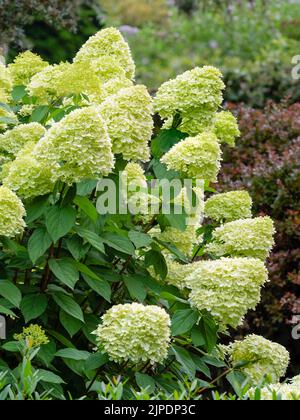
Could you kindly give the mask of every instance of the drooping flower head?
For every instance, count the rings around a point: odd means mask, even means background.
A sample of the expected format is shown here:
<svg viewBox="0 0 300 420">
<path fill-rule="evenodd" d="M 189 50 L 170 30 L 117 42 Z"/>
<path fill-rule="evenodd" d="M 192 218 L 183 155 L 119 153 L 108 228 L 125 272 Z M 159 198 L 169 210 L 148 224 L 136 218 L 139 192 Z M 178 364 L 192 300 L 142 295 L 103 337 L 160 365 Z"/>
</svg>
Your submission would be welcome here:
<svg viewBox="0 0 300 420">
<path fill-rule="evenodd" d="M 102 322 L 94 333 L 96 335 L 99 346 L 109 355 L 110 359 L 117 362 L 128 361 L 135 363 L 145 362 L 150 361 L 151 364 L 160 363 L 167 357 L 170 338 L 170 318 L 164 309 L 157 306 L 146 306 L 136 303 L 131 304 L 117 305 L 108 310 L 102 317 Z"/>
<path fill-rule="evenodd" d="M 28 142 L 22 150 L 17 154 L 16 159 L 3 165 L 1 175 L 1 179 L 4 185 L 15 192 L 24 199 L 32 198 L 50 193 L 54 189 L 53 172 L 53 166 L 42 160 L 38 160 L 35 156 L 33 152 L 36 144 L 32 142 Z"/>
<path fill-rule="evenodd" d="M 24 327 L 22 333 L 14 335 L 14 339 L 18 341 L 25 341 L 27 346 L 30 348 L 39 347 L 42 345 L 45 345 L 49 343 L 49 340 L 45 333 L 45 332 L 40 326 L 35 324 L 31 324 L 30 326 L 26 328 Z"/>
<path fill-rule="evenodd" d="M 216 137 L 213 133 L 204 133 L 195 137 L 189 137 L 172 147 L 171 150 L 162 157 L 161 162 L 167 165 L 168 169 L 178 171 L 190 178 L 194 178 L 213 181 L 214 183 L 217 179 L 217 176 L 220 169 L 221 153 L 220 146 Z"/>
<path fill-rule="evenodd" d="M 212 261 L 200 261 L 187 278 L 185 282 L 191 290 L 190 297 L 191 304 L 200 310 L 206 310 L 214 316 L 220 325 L 226 328 L 228 326 L 235 328 L 240 325 L 247 312 L 251 309 L 255 309 L 261 298 L 261 288 L 268 279 L 267 271 L 264 265 L 260 260 L 244 258 L 221 258 L 223 259 Z"/>
<path fill-rule="evenodd" d="M 142 161 L 148 161 L 150 154 L 148 143 L 151 138 L 153 126 L 152 113 L 152 100 L 145 86 L 138 85 L 125 89 L 121 89 L 118 93 L 107 98 L 99 107 L 101 114 L 108 127 L 108 131 L 113 143 L 113 152 L 116 154 L 122 154 L 125 160 Z"/>
<path fill-rule="evenodd" d="M 12 82 L 10 74 L 8 69 L 0 60 L 0 102 L 7 103 L 10 97 L 11 92 L 12 88 Z"/>
<path fill-rule="evenodd" d="M 0 135 L 0 150 L 6 152 L 10 155 L 14 156 L 24 147 L 26 143 L 30 142 L 37 143 L 40 138 L 44 135 L 46 131 L 44 127 L 38 123 L 34 122 L 27 124 L 21 124 L 6 132 Z"/>
<path fill-rule="evenodd" d="M 159 88 L 154 101 L 155 111 L 159 113 L 161 117 L 165 119 L 180 113 L 182 117 L 188 118 L 191 112 L 199 114 L 210 112 L 215 113 L 221 104 L 223 99 L 222 92 L 225 86 L 222 80 L 222 75 L 219 70 L 213 67 L 206 66 L 202 68 L 198 67 L 190 71 L 188 71 L 165 83 Z"/>
<path fill-rule="evenodd" d="M 268 256 L 274 244 L 274 236 L 275 232 L 274 223 L 270 217 L 266 216 L 267 217 L 259 217 L 252 219 L 239 220 L 227 223 L 215 229 L 213 233 L 213 241 L 206 248 L 207 252 L 220 256 L 241 256 L 258 258 L 265 260 Z"/>
<path fill-rule="evenodd" d="M 52 167 L 56 179 L 60 179 L 69 184 L 86 179 L 100 178 L 109 174 L 112 170 L 114 166 L 114 158 L 111 148 L 111 141 L 105 124 L 96 106 L 92 106 L 84 108 L 77 109 L 66 116 L 59 122 L 53 125 L 42 139 L 38 142 L 34 151 L 36 159 L 45 163 Z"/>
<path fill-rule="evenodd" d="M 50 64 L 43 60 L 39 55 L 35 54 L 30 51 L 26 51 L 18 55 L 12 63 L 7 66 L 9 70 L 13 81 L 14 86 L 22 86 L 20 85 L 26 86 L 30 81 L 33 76 L 41 71 Z"/>
<path fill-rule="evenodd" d="M 289 364 L 290 358 L 288 351 L 281 345 L 268 340 L 260 336 L 252 334 L 247 336 L 243 341 L 236 341 L 224 348 L 225 352 L 229 357 L 232 364 L 236 364 L 240 362 L 248 362 L 247 366 L 240 368 L 250 379 L 256 385 L 262 381 L 266 376 L 269 381 L 274 383 L 279 382 L 280 378 L 285 375 Z"/>
<path fill-rule="evenodd" d="M 220 222 L 224 221 L 228 222 L 240 219 L 246 219 L 252 217 L 252 199 L 247 191 L 233 191 L 227 193 L 217 194 L 208 199 L 205 204 L 205 215 L 211 219 L 215 221 Z"/>
<path fill-rule="evenodd" d="M 81 62 L 85 63 L 102 58 L 104 65 L 107 60 L 107 57 L 111 57 L 115 59 L 119 66 L 124 69 L 127 78 L 134 79 L 135 67 L 128 44 L 125 41 L 120 32 L 114 28 L 108 28 L 98 32 L 93 36 L 89 38 L 87 42 L 83 45 L 74 58 L 74 62 Z"/>
<path fill-rule="evenodd" d="M 17 195 L 8 188 L 4 186 L 0 186 L 0 236 L 13 237 L 21 233 L 25 227 L 25 223 L 23 219 L 26 213 L 22 202 L 17 196 Z"/>
</svg>

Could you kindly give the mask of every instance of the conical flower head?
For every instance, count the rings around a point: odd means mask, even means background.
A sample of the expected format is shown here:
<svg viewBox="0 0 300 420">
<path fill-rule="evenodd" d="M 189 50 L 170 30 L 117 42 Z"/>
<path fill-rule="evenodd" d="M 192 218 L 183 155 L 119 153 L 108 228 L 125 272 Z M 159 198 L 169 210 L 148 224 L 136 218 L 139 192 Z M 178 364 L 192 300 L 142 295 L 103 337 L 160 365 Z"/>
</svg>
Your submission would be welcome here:
<svg viewBox="0 0 300 420">
<path fill-rule="evenodd" d="M 114 158 L 111 147 L 111 141 L 105 124 L 96 106 L 92 106 L 75 110 L 51 127 L 46 134 L 38 143 L 34 151 L 37 160 L 43 161 L 50 166 L 52 166 L 56 179 L 60 179 L 69 184 L 86 179 L 93 179 L 108 175 L 112 170 L 114 166 Z"/>
<path fill-rule="evenodd" d="M 13 237 L 21 233 L 25 227 L 25 223 L 23 219 L 25 215 L 25 210 L 23 205 L 21 201 L 14 192 L 13 192 L 8 188 L 4 186 L 0 186 L 0 236 Z"/>
</svg>

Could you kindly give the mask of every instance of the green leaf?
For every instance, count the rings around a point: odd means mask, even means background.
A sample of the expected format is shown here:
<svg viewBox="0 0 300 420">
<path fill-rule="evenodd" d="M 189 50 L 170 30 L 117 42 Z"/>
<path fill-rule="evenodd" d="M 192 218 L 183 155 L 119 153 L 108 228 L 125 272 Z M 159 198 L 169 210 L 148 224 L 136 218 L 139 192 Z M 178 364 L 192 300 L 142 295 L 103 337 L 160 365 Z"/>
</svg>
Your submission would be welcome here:
<svg viewBox="0 0 300 420">
<path fill-rule="evenodd" d="M 64 259 L 50 259 L 49 261 L 49 265 L 50 269 L 54 274 L 61 282 L 69 287 L 69 288 L 74 289 L 74 288 L 76 284 L 79 279 L 79 274 L 78 270 L 70 260 Z"/>
<path fill-rule="evenodd" d="M 31 122 L 42 122 L 42 121 L 47 115 L 49 111 L 49 108 L 50 107 L 42 105 L 44 106 L 38 106 L 33 112 L 30 119 Z"/>
<path fill-rule="evenodd" d="M 54 384 L 61 384 L 65 383 L 61 377 L 53 373 L 53 372 L 41 369 L 40 368 L 37 372 L 37 376 L 39 381 L 41 381 Z"/>
<path fill-rule="evenodd" d="M 80 307 L 75 301 L 74 299 L 67 295 L 61 292 L 57 292 L 52 294 L 53 298 L 57 305 L 67 313 L 73 317 L 80 320 L 80 321 L 84 322 L 83 313 Z"/>
<path fill-rule="evenodd" d="M 17 353 L 19 352 L 22 346 L 20 342 L 16 341 L 10 341 L 12 342 L 7 342 L 2 346 L 0 347 L 4 350 L 9 351 L 7 352 Z"/>
<path fill-rule="evenodd" d="M 51 207 L 46 216 L 46 226 L 49 233 L 54 243 L 59 239 L 65 235 L 71 230 L 75 223 L 76 219 L 76 211 L 73 207 L 69 206 L 62 207 L 56 206 Z"/>
<path fill-rule="evenodd" d="M 27 95 L 26 89 L 25 86 L 15 86 L 13 89 L 12 93 L 12 97 L 14 101 L 15 102 L 16 102 L 20 101 L 23 97 Z"/>
<path fill-rule="evenodd" d="M 77 195 L 74 200 L 74 202 L 90 219 L 94 222 L 96 222 L 99 216 L 99 215 L 95 207 L 89 200 L 87 197 Z"/>
<path fill-rule="evenodd" d="M 37 318 L 42 315 L 45 311 L 47 307 L 47 303 L 48 303 L 46 295 L 42 294 L 29 294 L 25 296 L 24 296 L 21 303 L 20 308 L 25 320 L 25 324 L 32 320 Z"/>
<path fill-rule="evenodd" d="M 195 347 L 200 347 L 204 346 L 206 342 L 204 337 L 199 327 L 200 326 L 195 326 L 192 328 L 191 335 L 192 341 Z"/>
<path fill-rule="evenodd" d="M 196 367 L 193 360 L 191 356 L 187 350 L 178 346 L 172 345 L 172 350 L 174 354 L 176 359 L 182 367 L 187 374 L 192 378 L 194 378 L 196 370 Z"/>
<path fill-rule="evenodd" d="M 185 263 L 189 263 L 189 259 L 186 257 L 184 253 L 179 250 L 178 249 L 176 246 L 170 243 L 163 241 L 157 238 L 154 238 L 157 243 L 164 247 L 168 250 L 174 255 L 181 261 Z"/>
<path fill-rule="evenodd" d="M 205 376 L 211 379 L 211 375 L 209 367 L 206 364 L 203 358 L 203 357 L 200 356 L 195 354 L 191 354 L 192 359 L 196 367 L 197 371 L 198 371 L 202 372 Z"/>
<path fill-rule="evenodd" d="M 82 239 L 77 237 L 78 236 L 74 236 L 72 237 L 67 239 L 66 242 L 67 247 L 69 251 L 75 260 L 79 260 L 85 255 L 86 251 L 86 246 L 83 245 L 83 241 Z M 88 247 L 89 249 L 89 244 Z"/>
<path fill-rule="evenodd" d="M 150 246 L 153 241 L 153 240 L 150 235 L 146 234 L 142 232 L 134 231 L 130 231 L 129 234 L 129 238 L 133 243 L 137 249 Z"/>
<path fill-rule="evenodd" d="M 81 273 L 86 275 L 91 278 L 97 280 L 101 280 L 99 276 L 95 273 L 88 267 L 84 264 L 74 260 L 73 263 L 78 269 Z"/>
<path fill-rule="evenodd" d="M 51 237 L 47 231 L 44 227 L 42 227 L 35 230 L 29 239 L 28 244 L 28 253 L 31 260 L 34 265 L 38 258 L 45 254 L 45 253 L 51 245 L 52 241 Z"/>
<path fill-rule="evenodd" d="M 59 315 L 60 321 L 63 326 L 69 334 L 71 338 L 80 330 L 82 326 L 82 322 L 66 313 L 65 311 L 61 310 Z"/>
<path fill-rule="evenodd" d="M 101 296 L 110 303 L 111 295 L 111 288 L 109 283 L 105 280 L 97 276 L 97 279 L 91 277 L 83 273 L 83 277 L 85 281 L 95 292 Z"/>
<path fill-rule="evenodd" d="M 199 313 L 196 311 L 192 309 L 185 309 L 183 310 L 178 310 L 174 315 L 172 318 L 172 335 L 175 336 L 179 335 L 184 334 L 191 330 L 194 325 L 195 325 L 199 318 Z"/>
<path fill-rule="evenodd" d="M 105 364 L 109 361 L 109 358 L 107 354 L 103 354 L 100 352 L 96 352 L 98 353 L 91 354 L 87 360 L 86 358 L 85 365 L 85 370 L 88 371 L 94 370 L 99 368 Z"/>
<path fill-rule="evenodd" d="M 200 319 L 199 326 L 205 340 L 205 346 L 208 353 L 209 353 L 213 350 L 217 343 L 218 334 L 218 327 L 213 318 L 211 317 L 204 316 Z"/>
<path fill-rule="evenodd" d="M 149 375 L 137 372 L 135 373 L 135 377 L 137 384 L 141 389 L 142 390 L 147 390 L 148 393 L 151 394 L 155 391 L 156 384 L 154 379 L 150 376 Z"/>
<path fill-rule="evenodd" d="M 160 276 L 163 281 L 167 276 L 168 272 L 168 268 L 164 257 L 159 251 L 149 250 L 145 255 L 145 267 L 147 268 L 153 266 L 154 269 L 156 274 Z"/>
<path fill-rule="evenodd" d="M 144 301 L 147 295 L 147 291 L 145 286 L 142 281 L 138 275 L 132 275 L 128 276 L 124 276 L 123 279 L 125 284 L 132 299 L 142 302 Z"/>
<path fill-rule="evenodd" d="M 158 136 L 152 140 L 151 144 L 151 148 L 153 156 L 158 159 L 159 159 L 166 153 L 176 144 L 187 137 L 187 134 L 183 133 L 176 129 L 173 128 L 169 129 L 165 129 L 161 130 Z"/>
<path fill-rule="evenodd" d="M 11 281 L 7 280 L 0 280 L 0 295 L 6 299 L 14 305 L 14 307 L 20 308 L 19 307 L 22 299 L 22 295 L 20 291 L 17 286 L 14 285 Z"/>
<path fill-rule="evenodd" d="M 25 219 L 27 224 L 31 223 L 37 219 L 44 213 L 47 206 L 49 197 L 48 195 L 44 195 L 36 198 L 26 207 L 26 214 L 27 212 L 26 219 Z"/>
<path fill-rule="evenodd" d="M 98 181 L 94 180 L 84 180 L 86 181 L 81 181 L 81 182 L 77 184 L 77 194 L 80 196 L 84 196 L 92 193 L 92 191 L 96 188 Z"/>
<path fill-rule="evenodd" d="M 109 233 L 109 232 L 104 234 L 102 238 L 105 244 L 114 249 L 123 253 L 131 255 L 135 255 L 135 249 L 132 243 L 127 237 L 119 235 L 114 233 Z"/>
<path fill-rule="evenodd" d="M 80 361 L 85 361 L 89 358 L 90 354 L 89 352 L 85 351 L 83 351 L 71 348 L 66 348 L 58 351 L 55 355 L 57 357 L 59 357 L 73 360 Z"/>
<path fill-rule="evenodd" d="M 104 241 L 95 233 L 88 230 L 80 227 L 76 227 L 76 229 L 75 229 L 78 235 L 80 236 L 86 241 L 90 244 L 96 249 L 103 253 L 105 253 Z"/>
<path fill-rule="evenodd" d="M 0 305 L 0 313 L 6 315 L 10 316 L 14 318 L 17 318 L 16 314 L 8 308 L 4 307 L 6 306 Z"/>
</svg>

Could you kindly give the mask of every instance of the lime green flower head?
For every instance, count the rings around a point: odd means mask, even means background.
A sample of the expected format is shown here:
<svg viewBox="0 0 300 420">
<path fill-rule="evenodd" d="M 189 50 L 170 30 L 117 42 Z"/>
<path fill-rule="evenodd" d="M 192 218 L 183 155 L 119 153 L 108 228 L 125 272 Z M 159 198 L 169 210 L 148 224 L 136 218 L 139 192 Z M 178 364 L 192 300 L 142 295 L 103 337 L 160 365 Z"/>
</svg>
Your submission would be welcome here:
<svg viewBox="0 0 300 420">
<path fill-rule="evenodd" d="M 8 69 L 0 60 L 0 102 L 6 103 L 9 101 L 12 88 L 12 82 L 10 74 Z"/>
<path fill-rule="evenodd" d="M 195 271 L 200 263 L 199 261 L 192 263 L 183 265 L 173 259 L 171 255 L 165 252 L 164 253 L 168 269 L 168 273 L 166 278 L 164 281 L 168 284 L 176 287 L 181 290 L 182 290 L 188 287 L 187 280 L 191 274 Z M 154 275 L 158 281 L 158 277 Z M 152 271 L 150 275 L 153 275 Z"/>
<path fill-rule="evenodd" d="M 199 262 L 196 268 L 186 279 L 186 283 L 191 290 L 190 296 L 190 300 L 193 306 L 200 310 L 206 310 L 212 314 L 220 325 L 225 329 L 229 326 L 236 328 L 241 324 L 246 313 L 251 309 L 255 309 L 261 298 L 261 287 L 267 282 L 268 278 L 267 271 L 263 262 L 257 259 L 239 258 L 221 258 L 223 259 L 212 261 L 203 261 Z"/>
<path fill-rule="evenodd" d="M 274 244 L 274 236 L 275 232 L 274 223 L 269 216 L 250 219 L 239 220 L 227 223 L 216 229 L 213 233 L 213 242 L 206 247 L 207 252 L 220 256 L 241 256 L 258 258 L 264 260 L 268 257 L 271 250 Z"/>
<path fill-rule="evenodd" d="M 17 193 L 21 197 L 24 199 L 32 198 L 50 193 L 54 187 L 52 167 L 43 161 L 36 159 L 36 158 L 33 152 L 36 144 L 32 142 L 28 142 L 22 150 L 17 154 L 16 159 L 11 162 L 5 164 L 2 169 L 1 178 L 4 185 Z"/>
<path fill-rule="evenodd" d="M 138 85 L 126 89 L 122 89 L 115 95 L 110 96 L 100 105 L 99 109 L 103 118 L 107 125 L 109 134 L 113 143 L 113 152 L 116 154 L 122 154 L 125 160 L 142 161 L 148 161 L 150 154 L 148 143 L 151 138 L 153 128 L 152 109 L 152 100 L 145 86 Z"/>
<path fill-rule="evenodd" d="M 146 306 L 136 303 L 131 304 L 117 305 L 108 310 L 102 317 L 102 322 L 94 333 L 96 335 L 99 346 L 103 350 L 109 355 L 110 359 L 116 362 L 129 361 L 135 364 L 148 361 L 152 364 L 163 362 L 167 358 L 170 339 L 170 318 L 164 309 L 157 306 Z"/>
<path fill-rule="evenodd" d="M 124 177 L 126 177 L 128 186 L 130 191 L 134 192 L 138 189 L 142 189 L 147 188 L 147 181 L 144 170 L 143 169 L 138 163 L 131 162 L 126 165 L 126 166 L 123 172 Z"/>
<path fill-rule="evenodd" d="M 194 113 L 196 112 L 201 115 L 201 112 L 216 112 L 223 100 L 222 92 L 225 86 L 222 80 L 222 75 L 220 71 L 213 67 L 206 66 L 202 68 L 198 67 L 190 71 L 188 71 L 165 83 L 159 88 L 156 96 L 154 102 L 155 111 L 159 113 L 162 118 L 168 118 L 179 113 L 185 118 L 188 118 L 190 112 Z"/>
<path fill-rule="evenodd" d="M 44 127 L 38 123 L 34 122 L 32 123 L 19 125 L 10 130 L 6 131 L 5 133 L 0 135 L 0 150 L 14 156 L 24 147 L 26 143 L 31 142 L 37 143 L 40 138 L 44 135 L 46 131 Z"/>
<path fill-rule="evenodd" d="M 8 66 L 13 82 L 14 86 L 19 86 L 21 85 L 26 86 L 30 81 L 33 76 L 41 71 L 50 64 L 43 60 L 39 55 L 35 54 L 30 51 L 26 51 L 18 55 L 13 62 Z"/>
<path fill-rule="evenodd" d="M 231 112 L 223 111 L 216 114 L 214 124 L 213 131 L 221 143 L 226 143 L 232 147 L 235 146 L 235 139 L 241 135 L 236 118 Z"/>
<path fill-rule="evenodd" d="M 35 97 L 38 99 L 38 103 L 47 103 L 50 101 L 57 100 L 72 95 L 86 95 L 92 100 L 102 100 L 103 91 L 101 86 L 102 84 L 92 68 L 89 65 L 81 63 L 71 64 L 66 62 L 56 65 L 48 66 L 34 76 L 32 78 L 27 88 L 28 94 Z"/>
<path fill-rule="evenodd" d="M 205 204 L 205 215 L 211 219 L 215 221 L 220 222 L 224 221 L 228 222 L 240 219 L 246 219 L 252 217 L 252 200 L 248 192 L 244 191 L 234 191 L 226 193 L 217 194 L 208 199 Z"/>
<path fill-rule="evenodd" d="M 217 176 L 220 169 L 221 154 L 222 154 L 217 138 L 213 133 L 204 133 L 195 137 L 189 137 L 172 147 L 172 149 L 162 157 L 161 162 L 167 165 L 168 169 L 178 171 L 190 178 L 194 178 L 213 181 L 214 183 L 217 179 Z"/>
<path fill-rule="evenodd" d="M 26 213 L 23 204 L 16 194 L 6 187 L 1 185 L 0 190 L 0 236 L 13 237 L 23 232 L 25 225 L 23 218 Z"/>
<path fill-rule="evenodd" d="M 107 60 L 107 57 L 112 57 L 120 67 L 124 69 L 126 77 L 130 79 L 134 79 L 135 70 L 135 66 L 131 55 L 130 48 L 119 31 L 114 28 L 108 28 L 98 32 L 93 36 L 89 38 L 87 42 L 83 45 L 74 58 L 74 62 L 79 62 L 86 63 L 97 59 L 101 63 L 100 59 L 102 58 L 104 65 Z"/>
<path fill-rule="evenodd" d="M 53 173 L 55 177 L 53 181 L 60 179 L 69 184 L 86 179 L 93 179 L 108 175 L 112 170 L 114 166 L 114 158 L 111 148 L 111 141 L 105 124 L 96 106 L 91 106 L 85 108 L 77 109 L 66 116 L 59 122 L 53 125 L 42 139 L 37 144 L 34 153 L 37 160 L 52 168 Z"/>
<path fill-rule="evenodd" d="M 225 351 L 229 357 L 232 364 L 234 365 L 240 362 L 248 362 L 247 366 L 240 368 L 250 379 L 255 385 L 259 384 L 265 377 L 271 382 L 276 383 L 285 375 L 290 361 L 290 357 L 288 351 L 282 346 L 260 336 L 254 335 L 249 335 L 242 341 L 236 341 L 225 348 Z"/>
<path fill-rule="evenodd" d="M 39 347 L 42 345 L 48 344 L 49 340 L 45 333 L 45 332 L 40 326 L 35 324 L 31 324 L 29 327 L 25 328 L 24 326 L 23 331 L 21 334 L 16 334 L 14 335 L 14 339 L 18 341 L 25 341 L 27 346 L 30 348 Z"/>
</svg>

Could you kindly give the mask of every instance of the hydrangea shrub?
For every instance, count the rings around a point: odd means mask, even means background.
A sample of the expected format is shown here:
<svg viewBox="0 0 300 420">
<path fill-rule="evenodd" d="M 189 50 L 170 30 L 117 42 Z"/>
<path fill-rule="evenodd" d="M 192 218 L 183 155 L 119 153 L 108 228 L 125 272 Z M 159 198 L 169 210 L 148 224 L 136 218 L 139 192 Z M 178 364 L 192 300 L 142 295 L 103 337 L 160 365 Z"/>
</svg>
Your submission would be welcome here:
<svg viewBox="0 0 300 420">
<path fill-rule="evenodd" d="M 37 389 L 59 399 L 67 396 L 93 398 L 100 383 L 110 377 L 122 375 L 128 397 L 137 386 L 150 392 L 176 392 L 179 380 L 195 381 L 195 392 L 199 398 L 206 398 L 211 392 L 209 383 L 215 375 L 227 376 L 228 384 L 223 383 L 221 391 L 237 381 L 252 387 L 278 382 L 286 372 L 289 358 L 284 348 L 261 337 L 247 338 L 226 348 L 222 345 L 230 332 L 242 323 L 248 311 L 259 304 L 262 286 L 269 280 L 265 263 L 274 243 L 274 225 L 269 217 L 253 217 L 251 198 L 245 190 L 215 195 L 214 184 L 217 180 L 222 158 L 222 142 L 234 146 L 239 130 L 235 116 L 221 110 L 224 86 L 220 71 L 213 67 L 195 68 L 162 85 L 153 99 L 144 86 L 134 84 L 135 67 L 128 45 L 115 28 L 100 31 L 84 44 L 72 62 L 50 66 L 29 52 L 22 54 L 9 67 L 0 67 L 0 152 L 1 156 L 0 219 L 1 248 L 0 313 L 7 317 L 7 340 L 1 343 L 0 371 L 5 371 L 9 381 L 13 381 L 13 371 L 19 364 L 18 351 L 20 344 L 36 348 L 33 363 L 44 372 Z M 104 214 L 99 211 L 99 202 L 105 202 L 107 191 L 100 186 L 106 183 L 119 188 L 125 178 L 131 182 L 129 190 L 115 191 L 115 210 Z M 191 188 L 182 185 L 177 193 L 166 199 L 159 187 L 157 196 L 148 188 L 160 181 L 184 181 L 187 176 L 191 182 Z M 123 197 L 140 204 L 138 214 L 120 211 Z M 181 214 L 175 210 L 189 194 L 192 199 Z M 149 214 L 149 203 L 154 203 L 159 211 Z M 169 203 L 169 214 L 162 211 Z"/>
</svg>

